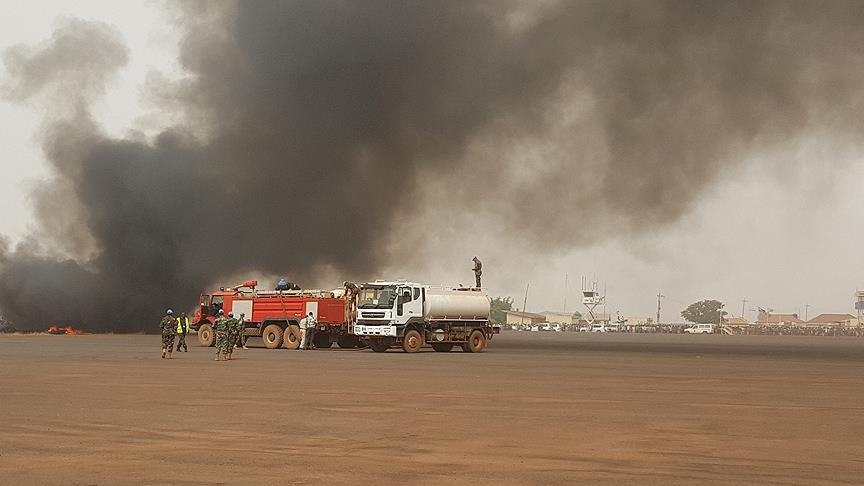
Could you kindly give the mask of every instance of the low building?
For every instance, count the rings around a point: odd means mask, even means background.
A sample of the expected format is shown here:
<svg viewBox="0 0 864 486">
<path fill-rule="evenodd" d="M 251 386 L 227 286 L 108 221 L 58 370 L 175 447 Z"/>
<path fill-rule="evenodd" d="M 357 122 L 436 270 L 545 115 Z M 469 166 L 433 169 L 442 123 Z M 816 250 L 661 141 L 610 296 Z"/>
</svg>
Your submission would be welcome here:
<svg viewBox="0 0 864 486">
<path fill-rule="evenodd" d="M 564 313 L 552 311 L 543 311 L 541 314 L 545 317 L 545 322 L 561 324 L 569 325 L 574 322 L 574 315 L 569 313 Z"/>
<path fill-rule="evenodd" d="M 509 326 L 533 326 L 541 323 L 546 322 L 546 315 L 520 311 L 505 311 L 506 315 L 506 324 Z"/>
<path fill-rule="evenodd" d="M 790 314 L 780 314 L 760 313 L 759 319 L 755 325 L 781 326 L 791 325 L 794 326 L 800 326 L 805 324 L 805 321 L 799 318 L 797 314 L 794 313 Z"/>
<path fill-rule="evenodd" d="M 641 326 L 650 325 L 654 323 L 654 317 L 638 316 L 625 316 L 620 318 L 626 325 L 633 326 Z"/>
<path fill-rule="evenodd" d="M 608 325 L 611 321 L 611 314 L 595 313 L 594 324 L 606 324 Z M 586 314 L 581 316 L 574 322 L 579 326 L 583 326 L 588 324 L 589 316 Z"/>
<path fill-rule="evenodd" d="M 830 326 L 835 327 L 852 327 L 857 326 L 858 322 L 857 318 L 851 314 L 843 313 L 838 314 L 832 313 L 822 313 L 805 322 L 807 327 L 826 327 Z"/>
<path fill-rule="evenodd" d="M 750 325 L 750 322 L 746 318 L 740 317 L 733 317 L 729 318 L 724 318 L 723 322 L 727 325 L 734 326 L 743 326 Z"/>
</svg>

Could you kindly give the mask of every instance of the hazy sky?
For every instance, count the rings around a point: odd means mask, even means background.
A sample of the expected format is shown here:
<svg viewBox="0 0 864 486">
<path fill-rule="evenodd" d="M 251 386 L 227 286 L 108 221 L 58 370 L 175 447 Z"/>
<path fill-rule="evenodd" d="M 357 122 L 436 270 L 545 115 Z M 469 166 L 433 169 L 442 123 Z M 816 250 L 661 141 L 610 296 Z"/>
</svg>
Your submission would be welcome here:
<svg viewBox="0 0 864 486">
<path fill-rule="evenodd" d="M 860 184 L 864 179 L 860 140 L 838 140 L 828 125 L 818 124 L 768 151 L 744 154 L 743 163 L 733 164 L 676 220 L 648 232 L 611 234 L 587 226 L 579 229 L 570 248 L 530 244 L 516 235 L 472 231 L 490 224 L 489 213 L 435 211 L 435 198 L 430 198 L 418 219 L 433 228 L 410 265 L 401 260 L 372 278 L 405 278 L 433 283 L 470 283 L 473 279 L 471 258 L 476 254 L 484 262 L 484 283 L 493 295 L 510 295 L 520 308 L 529 282 L 528 310 L 563 310 L 581 310 L 579 287 L 583 277 L 596 278 L 608 293 L 608 311 L 637 316 L 654 316 L 658 290 L 663 292 L 663 321 L 673 320 L 688 303 L 709 297 L 723 300 L 731 314 L 739 315 L 746 297 L 745 315 L 752 320 L 756 306 L 804 315 L 806 303 L 810 317 L 823 312 L 853 312 L 853 293 L 864 286 L 864 265 L 860 249 L 864 236 L 860 221 L 864 200 Z M 117 27 L 130 51 L 130 60 L 105 97 L 92 108 L 94 117 L 108 134 L 120 136 L 134 129 L 150 135 L 172 122 L 155 114 L 140 90 L 146 77 L 155 70 L 169 77 L 176 76 L 176 36 L 162 16 L 159 2 L 30 2 L 8 2 L 0 19 L 0 51 L 14 44 L 37 42 L 48 37 L 60 16 L 102 21 Z M 0 203 L 5 208 L 0 233 L 15 241 L 21 241 L 33 220 L 29 191 L 49 174 L 36 137 L 42 121 L 39 105 L 23 106 L 0 100 L 0 141 L 3 176 L 0 180 Z M 508 199 L 556 198 L 556 193 L 520 192 L 517 184 L 509 184 L 493 197 Z M 494 214 L 519 229 L 524 218 L 526 231 L 555 233 L 559 228 L 536 228 L 527 214 Z M 586 167 L 582 186 L 571 190 L 585 191 L 593 176 Z M 478 142 L 476 157 L 491 156 L 494 152 Z M 518 159 L 527 171 L 535 170 L 529 156 Z M 342 280 L 336 272 L 328 276 L 336 285 Z M 563 211 L 557 217 L 569 221 L 574 216 Z M 435 190 L 446 198 L 446 187 Z M 403 244 L 394 236 L 393 246 Z"/>
<path fill-rule="evenodd" d="M 111 91 L 93 107 L 106 132 L 119 135 L 130 129 L 148 127 L 151 132 L 168 123 L 146 117 L 147 105 L 142 103 L 139 88 L 148 72 L 155 70 L 168 74 L 176 73 L 176 37 L 165 23 L 160 7 L 161 2 L 151 1 L 118 3 L 107 1 L 12 1 L 6 3 L 4 15 L 0 16 L 0 52 L 13 45 L 38 43 L 49 37 L 58 23 L 67 18 L 100 20 L 115 26 L 120 30 L 131 51 L 129 63 L 113 84 Z M 2 167 L 4 176 L 0 181 L 0 202 L 7 211 L 3 219 L 1 233 L 15 240 L 23 238 L 32 219 L 28 199 L 31 188 L 47 175 L 37 135 L 41 120 L 39 107 L 26 107 L 0 98 L 0 144 L 3 148 Z M 0 64 L 0 76 L 6 75 Z"/>
</svg>

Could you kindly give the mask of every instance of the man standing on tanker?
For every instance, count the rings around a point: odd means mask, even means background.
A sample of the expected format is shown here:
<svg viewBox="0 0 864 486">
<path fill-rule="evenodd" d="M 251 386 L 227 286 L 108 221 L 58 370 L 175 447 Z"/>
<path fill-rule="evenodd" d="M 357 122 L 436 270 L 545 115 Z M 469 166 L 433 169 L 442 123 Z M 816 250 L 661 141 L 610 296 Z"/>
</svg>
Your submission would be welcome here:
<svg viewBox="0 0 864 486">
<path fill-rule="evenodd" d="M 476 256 L 473 258 L 474 266 L 473 270 L 475 274 L 476 285 L 477 289 L 481 287 L 482 263 Z"/>
<path fill-rule="evenodd" d="M 186 314 L 187 313 L 182 313 L 180 317 L 177 317 L 176 322 L 176 326 L 177 344 L 176 348 L 179 354 L 182 348 L 184 352 L 188 352 L 188 347 L 186 343 L 185 338 L 189 328 L 189 319 Z"/>
<path fill-rule="evenodd" d="M 174 344 L 175 332 L 175 327 L 176 323 L 171 309 L 168 309 L 165 316 L 161 319 L 160 326 L 162 337 L 162 358 L 166 358 L 171 359 Z"/>
</svg>

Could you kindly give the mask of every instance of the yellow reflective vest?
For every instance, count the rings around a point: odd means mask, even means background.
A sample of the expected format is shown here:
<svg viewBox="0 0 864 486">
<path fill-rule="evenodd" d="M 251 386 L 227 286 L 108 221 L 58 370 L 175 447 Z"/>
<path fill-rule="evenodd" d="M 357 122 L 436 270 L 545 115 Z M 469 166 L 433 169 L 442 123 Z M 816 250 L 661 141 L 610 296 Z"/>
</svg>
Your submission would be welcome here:
<svg viewBox="0 0 864 486">
<path fill-rule="evenodd" d="M 177 316 L 176 320 L 177 324 L 176 332 L 179 333 L 185 333 L 188 331 L 189 325 L 189 319 L 188 317 L 182 318 Z"/>
</svg>

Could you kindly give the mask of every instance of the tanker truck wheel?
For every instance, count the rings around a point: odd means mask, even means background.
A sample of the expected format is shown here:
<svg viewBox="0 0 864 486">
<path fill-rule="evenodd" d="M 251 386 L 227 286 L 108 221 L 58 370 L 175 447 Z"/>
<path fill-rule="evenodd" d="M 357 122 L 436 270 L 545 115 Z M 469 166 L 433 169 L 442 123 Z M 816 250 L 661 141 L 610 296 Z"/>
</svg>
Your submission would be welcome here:
<svg viewBox="0 0 864 486">
<path fill-rule="evenodd" d="M 470 334 L 468 342 L 462 345 L 463 351 L 467 352 L 476 353 L 482 352 L 486 346 L 486 337 L 484 333 L 478 330 L 475 330 Z"/>
<path fill-rule="evenodd" d="M 286 330 L 283 337 L 284 347 L 288 349 L 294 350 L 298 349 L 301 343 L 301 333 L 300 329 L 298 325 L 292 324 Z"/>
<path fill-rule="evenodd" d="M 452 349 L 454 345 L 451 343 L 432 343 L 431 346 L 435 352 L 450 352 Z"/>
<path fill-rule="evenodd" d="M 198 335 L 197 333 L 199 345 L 202 347 L 211 347 L 215 345 L 215 334 L 210 324 L 204 324 L 199 326 Z"/>
<path fill-rule="evenodd" d="M 282 345 L 283 335 L 283 330 L 279 325 L 271 324 L 264 328 L 262 335 L 262 339 L 266 348 L 275 349 Z"/>
<path fill-rule="evenodd" d="M 369 346 L 373 351 L 377 353 L 381 353 L 385 352 L 389 349 L 389 345 L 384 340 L 380 339 L 374 339 L 369 341 Z"/>
<path fill-rule="evenodd" d="M 416 330 L 413 329 L 406 332 L 403 339 L 403 350 L 407 353 L 415 353 L 419 351 L 423 346 L 423 338 L 421 334 Z"/>
</svg>

